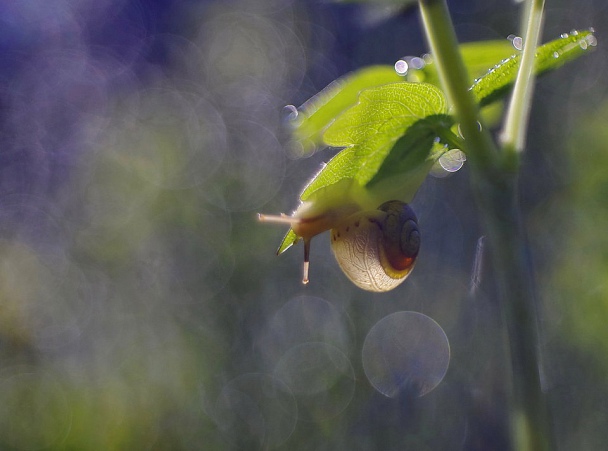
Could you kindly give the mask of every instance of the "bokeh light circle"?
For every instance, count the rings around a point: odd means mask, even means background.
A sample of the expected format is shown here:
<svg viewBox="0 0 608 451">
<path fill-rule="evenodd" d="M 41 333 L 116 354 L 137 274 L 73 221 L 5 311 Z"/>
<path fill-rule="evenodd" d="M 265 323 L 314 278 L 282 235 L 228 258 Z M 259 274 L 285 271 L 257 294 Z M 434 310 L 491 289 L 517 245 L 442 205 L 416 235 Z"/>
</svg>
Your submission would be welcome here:
<svg viewBox="0 0 608 451">
<path fill-rule="evenodd" d="M 198 188 L 202 196 L 207 202 L 231 212 L 255 210 L 273 198 L 280 189 L 285 173 L 285 160 L 283 147 L 277 138 L 277 132 L 261 123 L 247 120 L 243 121 L 234 118 L 231 123 L 227 125 L 227 135 L 228 139 L 223 161 L 218 170 L 213 177 L 209 177 Z"/>
<path fill-rule="evenodd" d="M 448 340 L 442 328 L 432 318 L 420 313 L 403 311 L 391 314 L 378 321 L 369 332 L 363 345 L 362 358 L 365 374 L 375 389 L 387 397 L 397 397 L 406 392 L 413 396 L 420 397 L 432 391 L 441 381 L 446 374 L 450 358 L 450 349 Z"/>
<path fill-rule="evenodd" d="M 11 449 L 28 450 L 36 450 L 50 447 L 57 444 L 66 437 L 70 429 L 72 421 L 72 413 L 63 387 L 50 375 L 33 368 L 23 367 L 15 367 L 4 370 L 0 375 L 0 433 L 0 444 L 3 450 L 7 444 Z"/>
<path fill-rule="evenodd" d="M 295 346 L 309 342 L 325 343 L 348 353 L 351 346 L 351 335 L 348 319 L 330 303 L 322 298 L 311 296 L 298 296 L 285 303 L 276 313 L 266 326 L 262 335 L 256 342 L 256 346 L 271 368 L 291 349 Z"/>
<path fill-rule="evenodd" d="M 336 347 L 325 343 L 311 342 L 295 346 L 286 352 L 275 368 L 274 375 L 285 383 L 290 388 L 297 400 L 300 412 L 300 418 L 305 421 L 315 421 L 320 422 L 340 414 L 351 403 L 354 393 L 355 381 L 354 370 L 349 359 Z"/>
<path fill-rule="evenodd" d="M 144 90 L 140 95 L 137 112 L 127 111 L 127 115 L 136 114 L 131 122 L 125 115 L 123 127 L 115 137 L 114 147 L 120 150 L 119 155 L 124 165 L 128 166 L 133 173 L 162 188 L 177 189 L 190 188 L 198 185 L 209 179 L 222 162 L 226 148 L 225 126 L 222 118 L 215 108 L 200 96 L 176 90 L 169 85 L 161 88 Z"/>
<path fill-rule="evenodd" d="M 267 374 L 255 373 L 249 373 L 239 376 L 226 384 L 218 397 L 213 415 L 215 422 L 227 441 L 234 445 L 239 449 L 255 450 L 275 448 L 283 443 L 290 437 L 294 430 L 298 415 L 296 402 L 288 387 L 281 381 Z"/>
</svg>

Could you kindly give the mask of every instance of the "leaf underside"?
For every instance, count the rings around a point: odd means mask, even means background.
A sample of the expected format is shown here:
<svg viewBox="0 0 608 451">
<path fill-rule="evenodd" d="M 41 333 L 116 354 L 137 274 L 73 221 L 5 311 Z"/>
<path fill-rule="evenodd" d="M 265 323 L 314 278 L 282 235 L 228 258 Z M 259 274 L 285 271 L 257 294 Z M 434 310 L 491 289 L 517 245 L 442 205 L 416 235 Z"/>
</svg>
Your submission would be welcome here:
<svg viewBox="0 0 608 451">
<path fill-rule="evenodd" d="M 436 139 L 439 134 L 439 129 L 449 129 L 454 123 L 453 118 L 448 115 L 442 114 L 440 115 L 431 115 L 419 120 L 407 129 L 405 133 L 395 144 L 372 179 L 368 182 L 367 186 L 372 187 L 383 180 L 402 175 L 415 170 L 420 167 L 426 166 L 429 161 L 433 162 L 441 156 L 446 148 L 442 145 L 438 147 L 442 150 L 433 152 L 436 143 Z"/>
<path fill-rule="evenodd" d="M 329 127 L 323 136 L 324 142 L 330 146 L 346 148 L 336 155 L 306 188 L 301 195 L 302 200 L 308 200 L 318 191 L 345 178 L 354 179 L 359 185 L 364 186 L 373 179 L 396 142 L 406 131 L 412 125 L 425 117 L 444 113 L 447 108 L 446 101 L 440 89 L 433 85 L 425 83 L 413 83 L 401 82 L 381 86 L 363 91 L 359 98 L 359 102 L 336 119 Z"/>
<path fill-rule="evenodd" d="M 356 103 L 360 92 L 371 87 L 402 81 L 402 77 L 396 73 L 393 66 L 378 65 L 364 68 L 354 72 L 336 80 L 310 99 L 299 108 L 297 115 L 291 124 L 292 128 L 292 138 L 295 144 L 300 145 L 299 153 L 306 155 L 314 151 L 315 147 L 322 144 L 322 135 L 331 122 L 341 113 Z"/>
</svg>

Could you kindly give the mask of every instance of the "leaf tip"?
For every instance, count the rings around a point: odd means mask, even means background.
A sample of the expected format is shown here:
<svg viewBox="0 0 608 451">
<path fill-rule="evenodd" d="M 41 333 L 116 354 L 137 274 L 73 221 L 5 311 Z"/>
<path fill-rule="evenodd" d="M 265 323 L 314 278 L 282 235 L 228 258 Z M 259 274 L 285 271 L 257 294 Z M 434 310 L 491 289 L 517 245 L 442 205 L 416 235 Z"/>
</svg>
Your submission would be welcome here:
<svg viewBox="0 0 608 451">
<path fill-rule="evenodd" d="M 276 256 L 281 254 L 294 245 L 300 238 L 295 233 L 292 228 L 290 229 L 285 236 L 276 252 Z"/>
</svg>

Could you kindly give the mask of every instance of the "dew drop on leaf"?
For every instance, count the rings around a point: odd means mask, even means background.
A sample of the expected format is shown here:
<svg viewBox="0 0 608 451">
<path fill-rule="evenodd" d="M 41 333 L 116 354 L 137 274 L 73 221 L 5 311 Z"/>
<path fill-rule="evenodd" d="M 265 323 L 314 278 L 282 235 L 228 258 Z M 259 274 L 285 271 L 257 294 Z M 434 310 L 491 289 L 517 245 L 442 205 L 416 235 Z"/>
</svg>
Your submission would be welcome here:
<svg viewBox="0 0 608 451">
<path fill-rule="evenodd" d="M 463 167 L 466 160 L 466 155 L 459 149 L 454 148 L 447 151 L 435 162 L 430 171 L 430 175 L 437 178 L 444 178 L 459 170 Z"/>
<path fill-rule="evenodd" d="M 524 49 L 523 48 L 523 41 L 521 37 L 515 37 L 512 42 L 513 45 L 515 49 L 520 50 Z"/>
<path fill-rule="evenodd" d="M 587 42 L 589 46 L 595 47 L 597 44 L 597 38 L 593 35 L 588 35 L 586 38 L 586 42 Z"/>
<path fill-rule="evenodd" d="M 523 48 L 523 39 L 520 37 L 513 34 L 510 34 L 507 39 L 512 42 L 513 47 L 517 50 L 522 50 Z"/>
<path fill-rule="evenodd" d="M 297 109 L 294 105 L 286 105 L 283 110 L 284 110 L 284 115 L 286 122 L 291 122 L 297 119 L 299 113 Z"/>
<path fill-rule="evenodd" d="M 455 172 L 462 168 L 466 159 L 466 155 L 459 149 L 451 149 L 439 158 L 439 163 L 444 170 L 448 172 Z"/>
<path fill-rule="evenodd" d="M 409 62 L 410 67 L 411 67 L 418 70 L 422 69 L 426 66 L 426 62 L 422 58 L 418 57 L 413 57 Z"/>
<path fill-rule="evenodd" d="M 395 64 L 395 71 L 400 75 L 406 75 L 409 69 L 409 66 L 406 60 L 400 59 Z"/>
</svg>

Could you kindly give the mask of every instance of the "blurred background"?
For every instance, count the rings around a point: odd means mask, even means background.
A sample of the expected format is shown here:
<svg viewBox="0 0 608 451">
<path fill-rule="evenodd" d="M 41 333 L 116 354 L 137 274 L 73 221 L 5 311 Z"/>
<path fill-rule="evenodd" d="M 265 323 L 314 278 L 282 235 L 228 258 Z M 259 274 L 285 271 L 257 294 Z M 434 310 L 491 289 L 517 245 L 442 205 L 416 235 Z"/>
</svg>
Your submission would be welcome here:
<svg viewBox="0 0 608 451">
<path fill-rule="evenodd" d="M 505 450 L 505 353 L 500 318 L 476 209 L 469 188 L 467 167 L 449 177 L 429 177 L 414 200 L 424 243 L 411 278 L 391 293 L 369 294 L 354 287 L 339 270 L 324 236 L 312 241 L 311 284 L 301 285 L 302 246 L 277 257 L 273 254 L 286 230 L 256 221 L 256 214 L 293 211 L 302 186 L 335 151 L 323 151 L 300 159 L 290 146 L 286 104 L 300 105 L 337 77 L 368 64 L 387 64 L 427 52 L 416 11 L 387 2 L 371 5 L 311 0 L 26 0 L 0 4 L 0 449 L 353 450 Z M 608 91 L 606 36 L 608 5 L 604 0 L 548 1 L 544 41 L 576 28 L 596 27 L 597 51 L 538 81 L 521 184 L 521 197 L 532 250 L 542 318 L 544 388 L 549 397 L 557 449 L 601 449 L 608 439 L 608 186 Z M 502 39 L 519 31 L 519 5 L 509 0 L 448 0 L 461 40 Z"/>
</svg>

